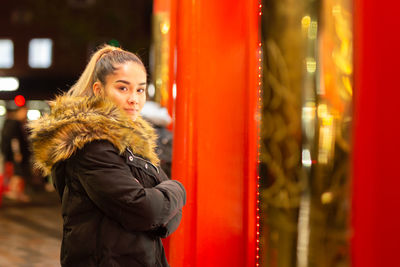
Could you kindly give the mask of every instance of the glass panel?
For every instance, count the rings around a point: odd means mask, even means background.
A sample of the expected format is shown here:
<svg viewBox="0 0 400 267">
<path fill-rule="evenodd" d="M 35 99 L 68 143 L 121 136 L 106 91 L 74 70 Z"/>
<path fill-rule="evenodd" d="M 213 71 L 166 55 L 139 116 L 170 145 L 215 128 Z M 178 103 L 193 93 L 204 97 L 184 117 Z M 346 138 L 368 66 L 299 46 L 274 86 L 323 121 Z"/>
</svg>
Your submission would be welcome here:
<svg viewBox="0 0 400 267">
<path fill-rule="evenodd" d="M 153 100 L 159 103 L 163 106 L 167 106 L 170 98 L 171 98 L 169 90 L 170 83 L 169 79 L 170 73 L 169 63 L 170 57 L 170 12 L 165 12 L 159 11 L 153 13 L 153 28 L 152 33 L 153 37 L 152 58 L 152 68 L 154 84 L 155 89 L 153 97 L 150 96 Z"/>
<path fill-rule="evenodd" d="M 263 80 L 260 171 L 261 228 L 260 249 L 260 266 L 350 266 L 349 238 L 350 201 L 349 188 L 351 180 L 349 168 L 351 147 L 352 103 L 352 13 L 350 0 L 297 1 L 293 0 L 263 0 L 262 34 L 264 55 Z"/>
</svg>

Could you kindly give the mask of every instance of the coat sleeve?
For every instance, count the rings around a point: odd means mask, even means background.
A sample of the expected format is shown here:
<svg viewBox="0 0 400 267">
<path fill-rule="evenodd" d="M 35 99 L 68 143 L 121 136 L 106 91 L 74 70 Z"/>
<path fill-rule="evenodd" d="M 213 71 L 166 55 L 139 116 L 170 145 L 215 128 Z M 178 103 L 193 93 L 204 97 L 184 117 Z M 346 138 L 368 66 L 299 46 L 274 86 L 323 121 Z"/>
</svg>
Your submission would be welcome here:
<svg viewBox="0 0 400 267">
<path fill-rule="evenodd" d="M 117 150 L 112 144 L 107 141 L 95 141 L 87 145 L 77 153 L 74 171 L 83 187 L 91 200 L 108 216 L 117 221 L 128 230 L 133 231 L 147 231 L 156 229 L 163 225 L 167 225 L 170 220 L 175 217 L 186 202 L 186 193 L 182 184 L 175 180 L 164 181 L 152 188 L 144 188 L 133 176 L 124 158 L 120 156 Z"/>
<path fill-rule="evenodd" d="M 180 209 L 176 215 L 166 224 L 165 225 L 161 225 L 158 229 L 156 229 L 155 233 L 158 237 L 165 238 L 172 234 L 178 227 L 181 221 L 182 217 L 182 209 Z M 164 171 L 160 167 L 161 176 L 160 174 L 161 181 L 165 181 L 170 180 L 170 179 Z"/>
<path fill-rule="evenodd" d="M 160 227 L 156 232 L 157 236 L 162 237 L 160 238 L 165 238 L 172 234 L 178 227 L 182 218 L 182 209 L 180 209 L 176 215 L 165 225 L 161 226 Z"/>
</svg>

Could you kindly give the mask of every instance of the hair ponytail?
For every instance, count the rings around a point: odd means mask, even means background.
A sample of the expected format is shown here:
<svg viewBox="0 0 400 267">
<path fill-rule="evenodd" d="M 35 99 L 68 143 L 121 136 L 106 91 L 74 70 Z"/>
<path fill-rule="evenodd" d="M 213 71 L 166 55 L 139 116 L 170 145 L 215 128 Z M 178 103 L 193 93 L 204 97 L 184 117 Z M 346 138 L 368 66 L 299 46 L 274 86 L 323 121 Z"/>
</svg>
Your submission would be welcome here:
<svg viewBox="0 0 400 267">
<path fill-rule="evenodd" d="M 145 68 L 141 60 L 137 56 L 132 53 L 116 47 L 108 45 L 103 45 L 100 49 L 95 52 L 91 57 L 83 72 L 76 83 L 68 90 L 67 95 L 72 96 L 94 96 L 93 88 L 93 84 L 98 81 L 105 83 L 105 77 L 113 72 L 117 68 L 114 66 L 130 61 L 137 63 Z"/>
</svg>

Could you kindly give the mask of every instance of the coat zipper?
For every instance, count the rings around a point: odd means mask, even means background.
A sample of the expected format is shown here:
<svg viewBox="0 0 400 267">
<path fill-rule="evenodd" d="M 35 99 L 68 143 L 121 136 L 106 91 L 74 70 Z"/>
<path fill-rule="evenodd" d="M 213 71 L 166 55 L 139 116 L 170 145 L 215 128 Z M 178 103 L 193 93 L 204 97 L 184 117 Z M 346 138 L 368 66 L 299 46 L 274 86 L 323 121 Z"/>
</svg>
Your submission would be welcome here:
<svg viewBox="0 0 400 267">
<path fill-rule="evenodd" d="M 157 171 L 157 173 L 159 173 L 159 169 L 153 164 L 151 162 L 144 159 L 133 154 L 133 153 L 128 147 L 127 150 L 131 155 L 133 157 L 144 161 L 148 163 L 154 167 Z"/>
</svg>

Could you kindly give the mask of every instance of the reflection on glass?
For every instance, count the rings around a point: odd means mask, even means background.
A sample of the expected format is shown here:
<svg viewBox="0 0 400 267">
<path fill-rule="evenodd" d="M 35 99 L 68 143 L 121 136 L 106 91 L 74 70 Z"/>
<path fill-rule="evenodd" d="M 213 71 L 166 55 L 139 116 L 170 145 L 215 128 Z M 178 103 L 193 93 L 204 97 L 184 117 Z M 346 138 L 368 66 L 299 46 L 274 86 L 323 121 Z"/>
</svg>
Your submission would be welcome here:
<svg viewBox="0 0 400 267">
<path fill-rule="evenodd" d="M 260 247 L 260 265 L 269 267 L 278 266 L 349 266 L 349 213 L 350 199 L 349 192 L 350 176 L 349 172 L 352 111 L 352 24 L 351 0 L 296 1 L 292 0 L 264 0 L 262 27 L 264 64 L 263 77 L 260 171 L 261 230 Z"/>
<path fill-rule="evenodd" d="M 261 220 L 260 230 L 261 234 L 260 243 L 260 266 L 295 266 L 297 261 L 296 254 L 299 205 L 304 186 L 302 178 L 302 164 L 308 167 L 312 166 L 311 149 L 301 147 L 302 134 L 301 127 L 302 123 L 301 118 L 303 114 L 309 119 L 310 123 L 314 124 L 315 110 L 315 104 L 302 108 L 301 99 L 305 43 L 303 35 L 311 24 L 311 16 L 305 12 L 306 5 L 301 1 L 283 0 L 263 1 L 264 12 L 262 25 L 263 37 L 263 49 L 264 61 L 263 66 L 262 121 L 261 125 L 260 164 L 259 168 L 260 182 Z"/>
<path fill-rule="evenodd" d="M 170 71 L 169 67 L 170 51 L 169 52 L 170 46 L 170 16 L 169 12 L 155 12 L 153 15 L 153 52 L 154 56 L 153 73 L 154 86 L 155 90 L 153 100 L 157 102 L 162 106 L 167 106 L 170 96 L 168 87 L 170 82 L 169 79 Z"/>
<path fill-rule="evenodd" d="M 313 58 L 307 58 L 306 60 L 306 64 L 307 72 L 311 73 L 315 73 L 317 65 L 315 59 Z"/>
</svg>

